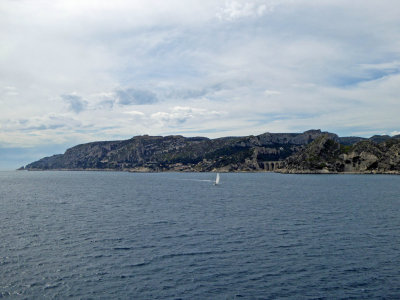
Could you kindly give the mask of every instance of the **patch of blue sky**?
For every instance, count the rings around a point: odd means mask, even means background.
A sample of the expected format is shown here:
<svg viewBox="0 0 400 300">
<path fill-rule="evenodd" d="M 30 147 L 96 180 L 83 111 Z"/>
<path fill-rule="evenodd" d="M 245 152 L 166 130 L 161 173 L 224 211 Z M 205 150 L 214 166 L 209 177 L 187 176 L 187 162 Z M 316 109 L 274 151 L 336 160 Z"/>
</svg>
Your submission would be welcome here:
<svg viewBox="0 0 400 300">
<path fill-rule="evenodd" d="M 371 69 L 366 71 L 362 74 L 357 76 L 351 76 L 350 74 L 345 76 L 341 76 L 335 77 L 331 79 L 330 80 L 331 85 L 338 87 L 347 88 L 354 86 L 356 86 L 363 83 L 378 80 L 384 78 L 387 76 L 396 74 L 400 73 L 400 71 L 395 69 Z"/>
<path fill-rule="evenodd" d="M 37 147 L 23 148 L 19 147 L 7 148 L 4 147 L 0 148 L 0 170 L 14 170 L 20 167 L 47 156 L 51 156 L 57 153 L 59 154 L 64 153 L 66 149 L 74 145 L 71 144 L 50 144 L 48 145 L 42 145 Z"/>
<path fill-rule="evenodd" d="M 339 124 L 337 125 L 331 126 L 329 127 L 329 131 L 336 133 L 338 136 L 343 137 L 354 136 L 368 138 L 374 135 L 380 135 L 389 134 L 394 131 L 396 131 L 396 129 L 390 130 L 392 129 L 386 129 L 372 128 L 369 126 L 342 126 Z"/>
</svg>

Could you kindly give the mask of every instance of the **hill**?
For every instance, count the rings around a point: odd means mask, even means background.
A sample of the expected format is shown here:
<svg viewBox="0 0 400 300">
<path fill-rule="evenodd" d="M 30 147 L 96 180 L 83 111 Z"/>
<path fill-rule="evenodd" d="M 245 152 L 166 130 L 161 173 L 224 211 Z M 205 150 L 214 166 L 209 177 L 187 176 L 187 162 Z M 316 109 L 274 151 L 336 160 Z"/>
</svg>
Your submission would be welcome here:
<svg viewBox="0 0 400 300">
<path fill-rule="evenodd" d="M 105 141 L 83 144 L 67 149 L 65 153 L 43 158 L 22 168 L 26 170 L 114 170 L 138 172 L 190 171 L 198 172 L 217 171 L 225 172 L 248 171 L 274 171 L 288 173 L 365 172 L 394 173 L 400 171 L 399 159 L 400 139 L 386 136 L 375 136 L 370 139 L 354 137 L 339 137 L 335 134 L 318 130 L 311 130 L 301 133 L 265 133 L 257 136 L 229 137 L 210 139 L 205 137 L 161 136 L 136 136 L 128 140 L 116 141 Z"/>
</svg>

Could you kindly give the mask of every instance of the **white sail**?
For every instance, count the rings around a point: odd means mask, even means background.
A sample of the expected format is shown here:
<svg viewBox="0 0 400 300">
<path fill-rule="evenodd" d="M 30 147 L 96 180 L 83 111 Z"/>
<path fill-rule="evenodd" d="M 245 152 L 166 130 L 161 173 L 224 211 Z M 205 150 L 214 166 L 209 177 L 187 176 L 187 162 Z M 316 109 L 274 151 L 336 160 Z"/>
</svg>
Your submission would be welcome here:
<svg viewBox="0 0 400 300">
<path fill-rule="evenodd" d="M 220 180 L 220 176 L 219 173 L 217 173 L 215 183 L 216 185 L 219 184 Z"/>
</svg>

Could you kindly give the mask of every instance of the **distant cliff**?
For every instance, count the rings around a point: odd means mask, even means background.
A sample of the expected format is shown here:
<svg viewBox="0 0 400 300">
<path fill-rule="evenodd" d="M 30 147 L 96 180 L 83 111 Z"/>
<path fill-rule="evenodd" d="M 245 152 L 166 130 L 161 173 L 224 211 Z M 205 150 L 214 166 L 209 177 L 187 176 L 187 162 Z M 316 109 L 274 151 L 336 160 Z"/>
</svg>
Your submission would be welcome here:
<svg viewBox="0 0 400 300">
<path fill-rule="evenodd" d="M 369 139 L 361 140 L 351 145 L 345 145 L 327 135 L 321 135 L 303 149 L 289 157 L 285 161 L 285 165 L 278 171 L 286 173 L 365 173 L 400 174 L 400 135 L 392 138 L 385 136 L 375 136 Z"/>
<path fill-rule="evenodd" d="M 326 134 L 337 140 L 336 134 L 323 133 L 319 130 L 311 130 L 303 133 L 265 133 L 257 136 L 231 137 L 212 139 L 201 137 L 188 138 L 181 136 L 137 136 L 128 140 L 116 141 L 93 142 L 76 146 L 69 149 L 63 154 L 47 157 L 26 166 L 26 170 L 38 170 L 61 169 L 69 170 L 100 169 L 135 171 L 212 171 L 216 170 L 225 171 L 272 171 L 278 164 L 270 162 L 282 162 L 288 157 L 297 152 L 322 134 Z"/>
<path fill-rule="evenodd" d="M 303 133 L 266 133 L 256 136 L 213 138 L 197 137 L 188 138 L 181 136 L 137 136 L 127 140 L 94 142 L 80 145 L 70 148 L 63 154 L 46 157 L 25 166 L 25 170 L 116 170 L 138 172 L 185 171 L 203 172 L 210 171 L 232 172 L 239 171 L 275 171 L 289 173 L 364 172 L 396 173 L 400 171 L 399 158 L 399 139 L 382 136 L 376 136 L 370 139 L 355 137 L 340 138 L 336 134 L 314 130 L 310 130 Z"/>
</svg>

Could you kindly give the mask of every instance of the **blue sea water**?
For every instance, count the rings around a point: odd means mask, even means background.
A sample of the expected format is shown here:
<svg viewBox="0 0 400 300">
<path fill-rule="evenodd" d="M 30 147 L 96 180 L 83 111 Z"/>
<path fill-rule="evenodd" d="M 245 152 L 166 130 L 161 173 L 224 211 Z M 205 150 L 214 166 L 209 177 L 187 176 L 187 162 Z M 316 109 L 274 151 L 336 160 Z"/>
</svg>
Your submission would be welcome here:
<svg viewBox="0 0 400 300">
<path fill-rule="evenodd" d="M 370 175 L 285 175 L 269 173 L 239 173 L 221 174 L 221 185 L 213 187 L 214 173 L 147 173 L 99 172 L 48 172 L 0 172 L 0 298 L 25 299 L 47 298 L 102 299 L 400 299 L 400 176 Z"/>
</svg>

